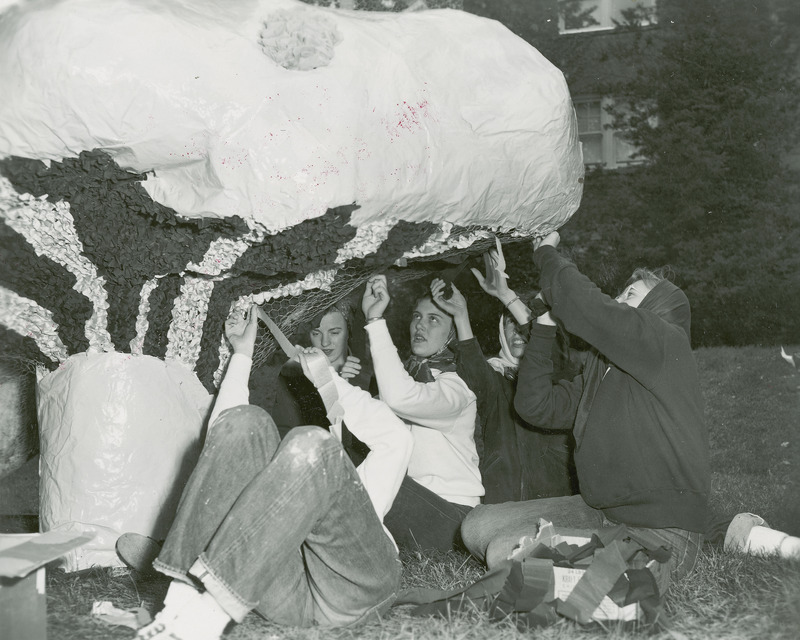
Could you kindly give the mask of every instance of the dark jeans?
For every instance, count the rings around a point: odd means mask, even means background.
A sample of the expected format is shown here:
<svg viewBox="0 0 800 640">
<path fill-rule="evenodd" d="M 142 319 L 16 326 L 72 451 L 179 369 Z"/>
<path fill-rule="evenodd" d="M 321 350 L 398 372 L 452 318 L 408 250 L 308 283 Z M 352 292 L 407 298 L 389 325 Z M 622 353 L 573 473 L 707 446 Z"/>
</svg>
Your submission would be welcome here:
<svg viewBox="0 0 800 640">
<path fill-rule="evenodd" d="M 396 597 L 401 571 L 396 549 L 385 532 L 358 474 L 335 438 L 319 427 L 297 427 L 281 442 L 271 416 L 259 407 L 245 405 L 223 411 L 208 433 L 200 459 L 182 495 L 176 518 L 154 567 L 172 577 L 191 582 L 197 577 L 225 611 L 238 623 L 252 609 L 274 622 L 294 626 L 346 626 L 385 612 Z"/>
<path fill-rule="evenodd" d="M 442 551 L 457 549 L 464 549 L 460 534 L 461 524 L 467 514 L 471 511 L 472 507 L 449 502 L 410 478 L 406 476 L 394 501 L 392 507 L 384 519 L 384 523 L 393 536 L 399 547 L 407 549 L 432 549 Z"/>
<path fill-rule="evenodd" d="M 580 495 L 490 505 L 479 505 L 465 519 L 462 525 L 462 534 L 465 545 L 473 555 L 485 561 L 490 568 L 507 557 L 523 536 L 535 535 L 539 519 L 543 518 L 558 527 L 586 530 L 587 537 L 594 530 L 616 524 L 608 520 L 601 511 L 588 506 Z M 673 552 L 667 566 L 656 564 L 653 571 L 661 594 L 665 593 L 670 584 L 684 577 L 694 568 L 703 538 L 702 534 L 675 528 L 653 529 L 628 526 L 628 530 L 654 546 L 665 546 Z"/>
</svg>

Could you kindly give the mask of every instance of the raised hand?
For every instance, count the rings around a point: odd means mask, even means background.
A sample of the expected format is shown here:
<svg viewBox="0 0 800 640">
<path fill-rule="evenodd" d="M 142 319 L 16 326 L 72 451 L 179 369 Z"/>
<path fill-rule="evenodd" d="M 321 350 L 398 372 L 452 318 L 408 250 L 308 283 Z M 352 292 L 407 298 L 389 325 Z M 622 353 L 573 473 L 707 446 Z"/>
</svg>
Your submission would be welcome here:
<svg viewBox="0 0 800 640">
<path fill-rule="evenodd" d="M 508 286 L 507 280 L 508 276 L 505 272 L 505 260 L 499 240 L 496 240 L 496 248 L 490 250 L 484 254 L 484 258 L 486 275 L 482 274 L 479 270 L 472 268 L 471 270 L 483 290 L 490 295 L 497 298 L 504 304 L 515 298 L 515 294 Z"/>
<path fill-rule="evenodd" d="M 552 246 L 553 248 L 557 248 L 560 242 L 560 235 L 556 230 L 543 237 L 534 238 L 533 243 L 533 247 L 534 251 L 535 251 L 542 246 Z"/>
<path fill-rule="evenodd" d="M 448 300 L 444 296 L 446 285 L 445 281 L 440 278 L 436 278 L 431 283 L 430 288 L 432 297 L 435 303 L 443 310 L 457 319 L 468 314 L 467 302 L 462 293 L 451 283 L 452 294 Z"/>
<path fill-rule="evenodd" d="M 382 317 L 389 303 L 390 299 L 386 277 L 385 275 L 377 275 L 371 277 L 367 282 L 365 291 L 362 300 L 362 310 L 366 319 L 369 320 Z"/>
<path fill-rule="evenodd" d="M 318 347 L 299 347 L 296 357 L 300 364 L 304 374 L 318 389 L 326 380 L 318 380 L 320 372 L 327 372 L 329 366 L 324 353 Z M 316 372 L 312 370 L 308 360 L 319 356 L 325 358 L 326 367 L 318 368 Z M 322 377 L 325 378 L 327 374 L 323 373 Z"/>
<path fill-rule="evenodd" d="M 243 314 L 237 312 L 230 316 L 225 323 L 225 334 L 230 343 L 233 348 L 234 353 L 238 353 L 252 358 L 257 331 L 257 305 L 253 305 Z"/>
<path fill-rule="evenodd" d="M 443 279 L 437 278 L 432 281 L 431 286 L 431 294 L 434 301 L 441 309 L 453 316 L 454 325 L 456 329 L 459 340 L 467 340 L 472 338 L 473 334 L 469 318 L 467 303 L 465 298 L 461 292 L 451 283 L 450 287 L 452 291 L 450 298 L 445 300 L 444 293 L 446 285 Z"/>
<path fill-rule="evenodd" d="M 339 372 L 340 377 L 346 380 L 356 377 L 361 371 L 362 367 L 360 363 L 360 359 L 354 356 L 347 356 L 347 357 Z"/>
</svg>

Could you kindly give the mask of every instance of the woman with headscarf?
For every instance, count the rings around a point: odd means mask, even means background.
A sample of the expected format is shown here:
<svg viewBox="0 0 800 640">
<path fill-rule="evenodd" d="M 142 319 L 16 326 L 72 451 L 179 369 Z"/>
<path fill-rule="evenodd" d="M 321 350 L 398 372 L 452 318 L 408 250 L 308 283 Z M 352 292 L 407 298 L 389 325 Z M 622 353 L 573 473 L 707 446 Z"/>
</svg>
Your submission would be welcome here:
<svg viewBox="0 0 800 640">
<path fill-rule="evenodd" d="M 463 524 L 462 535 L 471 552 L 491 566 L 507 557 L 519 539 L 514 537 L 544 519 L 558 526 L 592 531 L 606 526 L 625 525 L 630 536 L 645 540 L 648 548 L 666 547 L 671 552 L 668 563 L 655 563 L 652 571 L 660 592 L 693 569 L 707 524 L 707 505 L 710 480 L 709 449 L 697 369 L 690 342 L 690 304 L 685 294 L 675 285 L 652 271 L 636 270 L 623 292 L 615 299 L 605 294 L 555 249 L 561 240 L 557 231 L 534 241 L 534 262 L 539 271 L 544 312 L 537 315 L 520 369 L 514 408 L 532 424 L 572 431 L 576 441 L 575 458 L 581 495 L 484 506 L 473 511 Z M 552 383 L 551 350 L 557 327 L 554 318 L 562 322 L 567 330 L 593 346 L 582 373 L 569 382 Z"/>
<path fill-rule="evenodd" d="M 459 323 L 459 309 L 467 306 L 463 296 L 453 285 L 450 299 L 444 297 L 445 282 L 436 279 L 432 286 L 436 302 L 457 318 L 458 336 L 457 372 L 477 396 L 479 422 L 476 436 L 480 453 L 480 469 L 485 491 L 483 503 L 488 504 L 574 494 L 578 489 L 572 465 L 572 442 L 569 433 L 550 432 L 534 428 L 519 417 L 513 406 L 519 360 L 524 352 L 527 341 L 530 310 L 507 285 L 505 277 L 487 278 L 477 272 L 479 282 L 488 294 L 510 302 L 500 319 L 499 335 L 501 348 L 498 355 L 487 360 L 468 323 Z M 553 380 L 572 378 L 579 368 L 570 359 L 567 335 L 562 332 L 553 349 L 555 368 Z M 487 258 L 487 265 L 497 265 L 503 259 L 499 250 L 492 250 Z"/>
<path fill-rule="evenodd" d="M 476 418 L 476 397 L 456 371 L 455 356 L 450 346 L 455 340 L 454 319 L 428 294 L 417 300 L 410 324 L 411 357 L 403 364 L 382 317 L 390 301 L 386 277 L 378 274 L 368 281 L 362 304 L 374 370 L 380 397 L 409 427 L 414 439 L 414 448 L 406 477 L 384 522 L 400 547 L 447 550 L 460 546 L 460 526 L 463 519 L 480 501 L 483 492 L 474 437 Z"/>
</svg>

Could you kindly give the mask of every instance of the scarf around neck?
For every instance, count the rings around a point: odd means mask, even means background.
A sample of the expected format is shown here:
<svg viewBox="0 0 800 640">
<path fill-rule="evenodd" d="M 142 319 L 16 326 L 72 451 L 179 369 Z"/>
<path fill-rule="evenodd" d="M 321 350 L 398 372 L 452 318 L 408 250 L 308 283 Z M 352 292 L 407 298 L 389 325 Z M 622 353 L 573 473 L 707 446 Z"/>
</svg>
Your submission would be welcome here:
<svg viewBox="0 0 800 640">
<path fill-rule="evenodd" d="M 449 372 L 456 371 L 456 367 L 455 354 L 447 344 L 442 349 L 435 354 L 429 357 L 421 357 L 412 354 L 404 363 L 405 370 L 413 377 L 415 381 L 426 383 L 436 381 L 431 370 L 436 369 L 442 372 Z"/>
</svg>

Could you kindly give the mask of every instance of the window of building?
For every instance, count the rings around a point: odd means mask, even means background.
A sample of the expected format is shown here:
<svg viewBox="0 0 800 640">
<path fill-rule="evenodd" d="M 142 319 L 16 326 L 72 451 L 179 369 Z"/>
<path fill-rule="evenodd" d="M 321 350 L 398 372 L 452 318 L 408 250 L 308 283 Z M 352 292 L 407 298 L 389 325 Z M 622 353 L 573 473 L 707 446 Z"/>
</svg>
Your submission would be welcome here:
<svg viewBox="0 0 800 640">
<path fill-rule="evenodd" d="M 614 29 L 617 23 L 624 23 L 626 19 L 626 14 L 635 16 L 636 22 L 641 26 L 646 26 L 655 23 L 655 8 L 656 0 L 559 0 L 559 31 L 563 34 L 609 30 Z"/>
<path fill-rule="evenodd" d="M 613 127 L 613 118 L 607 109 L 614 103 L 610 98 L 589 97 L 573 99 L 577 118 L 579 138 L 582 144 L 584 164 L 593 167 L 603 167 L 609 169 L 615 169 L 636 164 L 643 163 L 643 158 L 635 157 L 636 147 L 627 140 L 624 131 L 616 131 Z"/>
<path fill-rule="evenodd" d="M 603 165 L 603 138 L 604 134 L 602 122 L 602 106 L 600 100 L 586 100 L 574 103 L 577 117 L 579 137 L 583 148 L 584 163 L 588 165 Z"/>
</svg>

